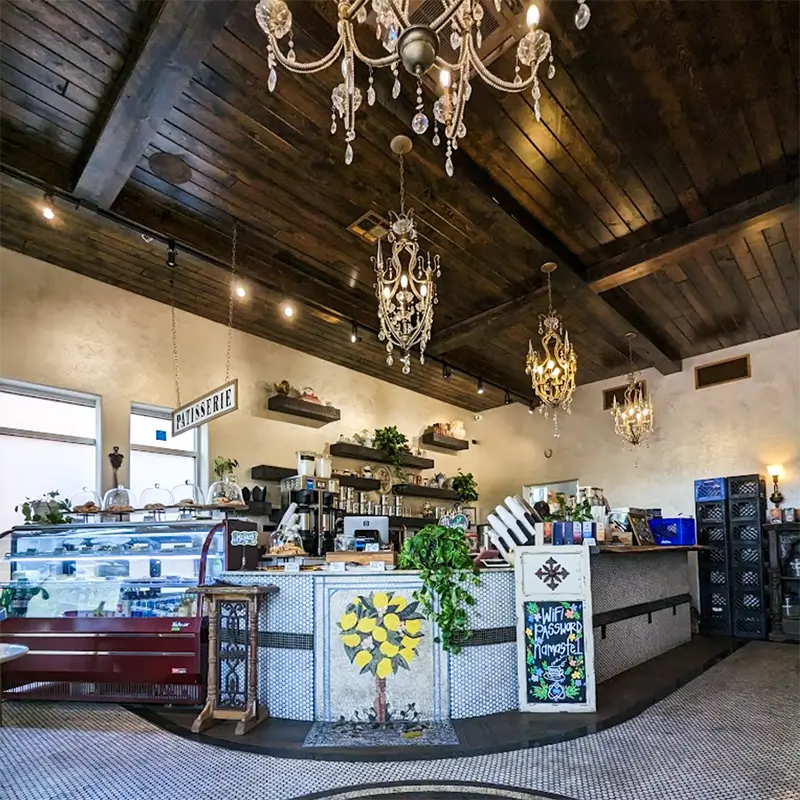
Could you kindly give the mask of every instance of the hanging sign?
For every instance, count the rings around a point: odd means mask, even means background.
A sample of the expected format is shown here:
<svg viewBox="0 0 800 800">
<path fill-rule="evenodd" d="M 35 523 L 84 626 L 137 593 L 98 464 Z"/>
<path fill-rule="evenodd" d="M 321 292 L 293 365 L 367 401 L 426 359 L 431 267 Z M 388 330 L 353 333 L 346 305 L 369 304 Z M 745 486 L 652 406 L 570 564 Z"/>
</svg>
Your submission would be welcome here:
<svg viewBox="0 0 800 800">
<path fill-rule="evenodd" d="M 223 416 L 238 409 L 238 379 L 234 379 L 186 405 L 173 411 L 171 416 L 172 420 L 172 435 L 176 436 L 210 421 Z"/>
</svg>

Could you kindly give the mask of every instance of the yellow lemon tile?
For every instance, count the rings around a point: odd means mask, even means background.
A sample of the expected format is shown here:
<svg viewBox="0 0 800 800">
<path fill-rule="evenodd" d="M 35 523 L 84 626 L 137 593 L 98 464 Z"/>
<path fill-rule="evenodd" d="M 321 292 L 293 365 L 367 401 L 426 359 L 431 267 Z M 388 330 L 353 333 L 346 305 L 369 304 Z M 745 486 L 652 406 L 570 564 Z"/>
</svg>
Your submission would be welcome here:
<svg viewBox="0 0 800 800">
<path fill-rule="evenodd" d="M 376 626 L 372 631 L 372 637 L 378 642 L 385 642 L 387 638 L 387 633 L 385 629 L 380 626 Z"/>
<path fill-rule="evenodd" d="M 361 637 L 356 633 L 352 633 L 350 634 L 346 634 L 341 637 L 342 643 L 349 647 L 355 647 L 359 645 L 361 641 Z"/>
<path fill-rule="evenodd" d="M 357 618 L 355 613 L 345 613 L 341 618 L 340 623 L 343 630 L 348 630 L 354 627 Z"/>
<path fill-rule="evenodd" d="M 368 664 L 372 661 L 372 655 L 369 651 L 361 650 L 356 655 L 353 662 L 359 667 L 362 668 Z"/>
<path fill-rule="evenodd" d="M 383 642 L 380 646 L 380 651 L 384 656 L 391 657 L 395 656 L 399 651 L 399 647 L 389 642 Z"/>
<path fill-rule="evenodd" d="M 376 620 L 374 618 L 366 617 L 360 620 L 357 625 L 356 629 L 361 632 L 368 633 L 372 631 L 376 624 Z"/>
<path fill-rule="evenodd" d="M 383 625 L 388 629 L 392 631 L 396 631 L 400 623 L 400 619 L 398 615 L 394 613 L 389 613 L 384 616 L 383 621 Z"/>
<path fill-rule="evenodd" d="M 393 669 L 391 659 L 387 658 L 382 658 L 378 664 L 377 668 L 376 673 L 379 678 L 385 678 L 393 673 Z"/>
<path fill-rule="evenodd" d="M 407 632 L 414 634 L 419 632 L 421 628 L 421 619 L 412 619 L 405 622 L 405 627 Z"/>
</svg>

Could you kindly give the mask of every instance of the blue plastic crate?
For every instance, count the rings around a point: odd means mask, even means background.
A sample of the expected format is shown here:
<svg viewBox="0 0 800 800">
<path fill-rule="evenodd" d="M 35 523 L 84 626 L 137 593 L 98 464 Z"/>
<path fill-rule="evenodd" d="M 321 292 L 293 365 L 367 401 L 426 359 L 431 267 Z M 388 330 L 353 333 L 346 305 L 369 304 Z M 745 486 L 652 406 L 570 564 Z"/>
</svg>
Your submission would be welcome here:
<svg viewBox="0 0 800 800">
<path fill-rule="evenodd" d="M 695 480 L 695 502 L 706 502 L 721 501 L 726 499 L 726 489 L 727 483 L 725 478 L 711 478 L 707 479 Z"/>
<path fill-rule="evenodd" d="M 657 545 L 678 545 L 689 546 L 696 545 L 695 519 L 687 517 L 679 518 L 655 518 L 650 520 L 650 527 Z"/>
</svg>

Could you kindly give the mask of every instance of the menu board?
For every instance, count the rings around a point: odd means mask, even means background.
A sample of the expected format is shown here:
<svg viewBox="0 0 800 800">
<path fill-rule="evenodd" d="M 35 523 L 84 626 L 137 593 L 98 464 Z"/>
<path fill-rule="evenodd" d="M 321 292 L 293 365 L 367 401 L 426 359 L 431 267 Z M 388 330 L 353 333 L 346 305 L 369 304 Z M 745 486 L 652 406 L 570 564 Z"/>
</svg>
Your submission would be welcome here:
<svg viewBox="0 0 800 800">
<path fill-rule="evenodd" d="M 529 703 L 587 704 L 586 662 L 584 628 L 584 605 L 582 600 L 568 601 L 525 601 L 524 608 L 525 665 L 527 698 Z"/>
</svg>

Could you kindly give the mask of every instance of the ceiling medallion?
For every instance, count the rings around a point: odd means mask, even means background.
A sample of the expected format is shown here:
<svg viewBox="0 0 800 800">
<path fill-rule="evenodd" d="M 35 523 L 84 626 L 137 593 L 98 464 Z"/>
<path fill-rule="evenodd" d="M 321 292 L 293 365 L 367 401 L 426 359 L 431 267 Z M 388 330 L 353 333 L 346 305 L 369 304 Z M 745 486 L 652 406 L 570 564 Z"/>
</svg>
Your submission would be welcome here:
<svg viewBox="0 0 800 800">
<path fill-rule="evenodd" d="M 399 156 L 400 190 L 400 214 L 390 212 L 391 226 L 386 238 L 391 246 L 391 255 L 384 261 L 381 240 L 378 241 L 377 256 L 372 258 L 377 277 L 375 287 L 378 300 L 378 316 L 380 324 L 379 339 L 386 342 L 387 365 L 393 366 L 395 349 L 401 351 L 402 373 L 410 374 L 410 349 L 418 345 L 420 352 L 420 363 L 424 365 L 424 351 L 430 338 L 434 309 L 437 302 L 435 279 L 440 276 L 439 255 L 419 254 L 413 210 L 405 210 L 404 156 L 412 150 L 412 141 L 407 136 L 396 136 L 391 143 L 391 150 Z"/>
<path fill-rule="evenodd" d="M 400 64 L 417 79 L 416 112 L 410 125 L 416 134 L 425 134 L 430 123 L 423 104 L 422 77 L 436 66 L 444 94 L 434 104 L 434 145 L 440 144 L 438 125 L 443 125 L 446 147 L 445 167 L 448 175 L 453 175 L 452 152 L 467 132 L 463 115 L 471 93 L 470 76 L 477 74 L 488 85 L 500 91 L 516 93 L 531 89 L 536 119 L 540 119 L 540 88 L 537 72 L 543 61 L 548 60 L 547 78 L 555 76 L 550 35 L 539 28 L 539 8 L 533 3 L 528 9 L 526 19 L 528 31 L 517 44 L 515 71 L 513 80 L 502 79 L 491 72 L 478 55 L 483 43 L 484 3 L 493 2 L 497 13 L 501 12 L 503 0 L 440 0 L 437 5 L 438 15 L 429 24 L 417 24 L 411 20 L 420 18 L 420 4 L 407 0 L 338 0 L 338 39 L 326 56 L 312 62 L 298 63 L 294 47 L 291 12 L 285 0 L 259 0 L 254 11 L 257 21 L 267 37 L 268 90 L 274 91 L 277 81 L 276 64 L 296 73 L 311 74 L 329 68 L 341 57 L 342 82 L 332 91 L 332 135 L 338 130 L 337 115 L 345 130 L 345 163 L 349 165 L 354 158 L 355 114 L 362 103 L 363 93 L 355 84 L 355 59 L 370 68 L 365 102 L 371 107 L 376 101 L 373 69 L 389 68 L 394 76 L 392 95 L 396 100 L 401 90 L 397 69 Z M 364 26 L 368 21 L 387 54 L 380 57 L 369 57 L 359 49 L 355 25 Z M 574 23 L 580 31 L 588 24 L 591 14 L 586 0 L 579 0 Z M 440 37 L 449 31 L 449 44 L 457 57 L 452 63 L 439 55 Z M 287 52 L 281 52 L 279 41 L 287 38 Z M 528 69 L 526 76 L 521 75 L 521 66 Z"/>
<path fill-rule="evenodd" d="M 629 353 L 630 371 L 628 377 L 628 384 L 625 391 L 623 404 L 619 404 L 615 398 L 610 412 L 613 416 L 615 433 L 621 437 L 623 441 L 633 447 L 642 443 L 654 429 L 654 407 L 651 399 L 645 396 L 643 384 L 634 368 L 632 352 L 632 340 L 636 334 L 632 333 L 627 333 Z"/>
<path fill-rule="evenodd" d="M 541 342 L 542 354 L 534 350 L 529 339 L 529 349 L 526 361 L 526 373 L 531 376 L 532 387 L 540 402 L 539 411 L 547 417 L 552 409 L 554 424 L 554 437 L 560 437 L 557 414 L 559 408 L 570 415 L 570 407 L 575 388 L 577 365 L 577 356 L 561 321 L 561 316 L 553 311 L 552 302 L 551 274 L 558 266 L 553 262 L 546 262 L 541 269 L 547 276 L 548 300 L 548 313 L 539 315 L 539 332 L 542 336 Z"/>
</svg>

